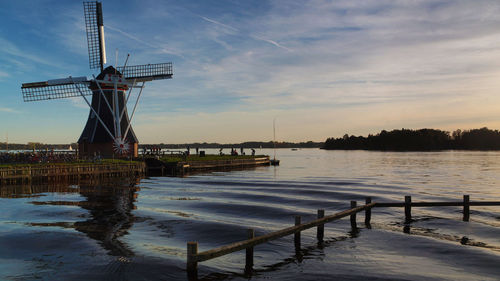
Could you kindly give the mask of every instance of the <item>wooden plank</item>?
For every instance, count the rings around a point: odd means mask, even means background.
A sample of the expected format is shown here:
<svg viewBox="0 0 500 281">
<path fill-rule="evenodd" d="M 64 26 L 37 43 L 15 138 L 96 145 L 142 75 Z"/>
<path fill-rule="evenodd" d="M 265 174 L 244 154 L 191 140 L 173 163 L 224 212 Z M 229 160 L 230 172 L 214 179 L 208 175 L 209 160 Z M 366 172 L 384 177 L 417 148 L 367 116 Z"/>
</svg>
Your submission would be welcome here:
<svg viewBox="0 0 500 281">
<path fill-rule="evenodd" d="M 365 225 L 370 228 L 371 220 L 371 208 L 369 208 L 365 210 Z M 373 202 L 371 197 L 366 197 L 365 200 L 365 204 L 367 205 Z"/>
<path fill-rule="evenodd" d="M 469 206 L 500 206 L 500 201 L 478 201 L 476 202 L 469 202 Z"/>
<path fill-rule="evenodd" d="M 403 207 L 406 205 L 403 203 L 394 203 L 390 202 L 392 203 L 375 203 L 377 204 L 373 207 Z"/>
<path fill-rule="evenodd" d="M 245 249 L 248 247 L 252 247 L 269 241 L 293 234 L 298 231 L 302 231 L 310 228 L 349 216 L 352 214 L 365 210 L 367 208 L 372 208 L 377 203 L 372 203 L 370 204 L 357 207 L 353 209 L 346 210 L 323 218 L 314 220 L 310 222 L 290 227 L 264 235 L 227 245 L 210 250 L 198 253 L 196 256 L 196 261 L 200 262 L 222 256 L 227 254 Z"/>
<path fill-rule="evenodd" d="M 411 202 L 411 206 L 414 207 L 430 207 L 451 206 L 463 206 L 465 202 L 461 201 L 456 201 L 458 202 Z M 477 201 L 475 202 L 469 202 L 470 207 L 471 206 L 500 206 L 500 201 Z M 376 203 L 375 208 L 380 207 L 405 207 L 405 203 L 385 203 L 379 202 L 381 203 Z"/>
<path fill-rule="evenodd" d="M 49 164 L 41 166 L 21 166 L 13 168 L 0 168 L 0 175 L 1 185 L 6 184 L 10 181 L 25 180 L 55 180 L 59 178 L 76 177 L 90 176 L 92 177 L 96 176 L 100 177 L 107 175 L 111 177 L 120 175 L 122 176 L 139 173 L 145 169 L 145 163 L 117 164 L 106 164 L 88 163 L 90 164 L 68 165 L 57 165 Z"/>
<path fill-rule="evenodd" d="M 301 235 L 300 231 L 296 231 L 294 234 L 294 244 L 296 249 L 300 249 L 301 241 Z M 299 226 L 301 223 L 301 216 L 295 216 L 295 226 Z"/>
<path fill-rule="evenodd" d="M 405 199 L 405 221 L 406 223 L 410 223 L 412 219 L 411 209 L 412 205 L 412 203 L 411 196 L 405 196 L 404 201 Z"/>
<path fill-rule="evenodd" d="M 355 231 L 357 228 L 356 213 L 354 213 L 350 215 L 350 221 L 352 230 Z M 351 209 L 352 209 L 356 208 L 357 204 L 357 202 L 355 201 L 351 201 L 350 204 Z"/>
<path fill-rule="evenodd" d="M 197 264 L 196 255 L 198 251 L 198 243 L 196 242 L 188 242 L 187 245 L 187 265 L 186 269 L 188 274 L 188 279 L 191 280 L 197 280 Z"/>
<path fill-rule="evenodd" d="M 463 198 L 463 221 L 469 221 L 470 213 L 470 199 L 469 195 L 464 195 Z"/>
<path fill-rule="evenodd" d="M 253 257 L 254 253 L 254 249 L 253 247 L 249 247 L 247 248 L 246 249 L 246 254 L 245 267 L 245 271 L 247 274 L 251 272 L 254 264 L 254 259 Z M 255 238 L 255 233 L 254 229 L 247 229 L 248 239 L 252 239 Z"/>
<path fill-rule="evenodd" d="M 324 237 L 324 225 L 322 224 L 317 226 L 317 236 L 318 242 L 322 242 Z M 325 213 L 323 209 L 319 209 L 318 211 L 317 209 L 317 218 L 319 219 L 324 218 L 324 215 Z"/>
<path fill-rule="evenodd" d="M 238 242 L 195 254 L 191 254 L 188 259 L 191 264 L 204 261 L 245 249 L 250 249 L 257 245 L 289 235 L 295 234 L 295 239 L 296 245 L 301 231 L 317 226 L 322 226 L 326 223 L 346 217 L 351 215 L 351 226 L 355 221 L 355 214 L 364 210 L 369 210 L 374 207 L 405 207 L 406 218 L 411 220 L 411 207 L 430 207 L 453 206 L 500 206 L 500 201 L 491 201 L 469 202 L 464 197 L 464 201 L 458 202 L 411 202 L 411 197 L 407 196 L 404 203 L 371 203 L 371 198 L 366 200 L 366 204 L 362 206 L 356 207 L 355 201 L 350 202 L 353 208 L 328 216 L 320 218 L 320 214 L 318 212 L 318 219 L 312 221 L 304 224 L 300 224 L 300 217 L 296 217 L 295 226 L 290 227 L 264 235 Z M 368 224 L 370 220 L 371 213 L 369 213 Z"/>
</svg>

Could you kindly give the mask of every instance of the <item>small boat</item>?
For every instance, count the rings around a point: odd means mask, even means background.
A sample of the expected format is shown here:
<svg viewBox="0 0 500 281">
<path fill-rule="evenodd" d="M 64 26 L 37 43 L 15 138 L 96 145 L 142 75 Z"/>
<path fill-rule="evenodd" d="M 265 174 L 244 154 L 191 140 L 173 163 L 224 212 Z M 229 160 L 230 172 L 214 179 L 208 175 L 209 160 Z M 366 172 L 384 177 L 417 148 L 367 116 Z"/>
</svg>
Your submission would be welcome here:
<svg viewBox="0 0 500 281">
<path fill-rule="evenodd" d="M 270 165 L 275 166 L 279 166 L 280 160 L 276 159 L 271 159 L 270 161 Z"/>
<path fill-rule="evenodd" d="M 293 151 L 297 151 L 299 149 L 295 148 L 290 149 Z"/>
</svg>

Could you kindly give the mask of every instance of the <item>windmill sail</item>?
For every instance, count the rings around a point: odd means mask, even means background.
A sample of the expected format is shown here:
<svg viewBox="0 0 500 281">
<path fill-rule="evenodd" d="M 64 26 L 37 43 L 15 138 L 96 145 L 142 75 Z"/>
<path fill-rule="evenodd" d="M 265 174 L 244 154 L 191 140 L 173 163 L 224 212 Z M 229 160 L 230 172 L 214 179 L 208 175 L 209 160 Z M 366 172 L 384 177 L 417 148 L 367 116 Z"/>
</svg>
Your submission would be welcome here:
<svg viewBox="0 0 500 281">
<path fill-rule="evenodd" d="M 86 77 L 77 77 L 73 78 L 56 79 L 42 82 L 23 83 L 21 89 L 22 89 L 23 99 L 25 102 L 56 99 L 75 97 L 81 96 L 80 91 L 81 91 L 83 95 L 92 95 L 92 93 L 88 87 L 90 83 Z"/>
<path fill-rule="evenodd" d="M 103 66 L 106 62 L 106 57 L 104 37 L 103 23 L 102 10 L 102 6 L 100 2 L 94 1 L 96 2 L 84 2 L 84 13 L 88 46 L 89 58 L 89 65 L 91 69 L 95 69 L 99 68 L 103 71 Z"/>
<path fill-rule="evenodd" d="M 131 66 L 119 67 L 117 69 L 123 76 L 126 80 L 134 80 L 137 82 L 144 82 L 148 81 L 164 79 L 168 79 L 172 78 L 173 72 L 172 63 L 161 63 L 157 64 L 151 64 Z"/>
</svg>

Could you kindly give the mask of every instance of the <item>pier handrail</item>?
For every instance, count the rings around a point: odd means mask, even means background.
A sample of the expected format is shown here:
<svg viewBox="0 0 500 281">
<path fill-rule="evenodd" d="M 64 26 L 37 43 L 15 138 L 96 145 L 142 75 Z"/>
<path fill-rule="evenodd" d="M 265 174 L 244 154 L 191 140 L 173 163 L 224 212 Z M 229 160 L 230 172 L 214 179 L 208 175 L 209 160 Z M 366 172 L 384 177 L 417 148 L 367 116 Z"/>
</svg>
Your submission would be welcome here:
<svg viewBox="0 0 500 281">
<path fill-rule="evenodd" d="M 411 202 L 411 206 L 414 207 L 439 207 L 444 206 L 442 207 L 449 206 L 464 206 L 464 202 L 462 201 L 457 201 L 455 202 Z M 469 202 L 468 205 L 471 206 L 500 206 L 500 201 L 478 201 L 474 202 Z M 405 203 L 402 203 L 397 202 L 393 203 L 376 203 L 374 207 L 405 207 Z"/>
<path fill-rule="evenodd" d="M 333 221 L 362 211 L 368 208 L 372 208 L 377 203 L 371 203 L 369 204 L 350 209 L 328 216 L 311 221 L 307 223 L 301 224 L 270 233 L 250 239 L 234 243 L 202 252 L 198 253 L 194 256 L 192 261 L 202 262 L 211 259 L 248 248 L 273 240 L 286 236 Z"/>
<path fill-rule="evenodd" d="M 198 252 L 198 242 L 187 242 L 187 262 L 186 267 L 189 280 L 197 280 L 197 266 L 198 262 L 202 262 L 245 249 L 246 249 L 246 258 L 245 273 L 251 272 L 253 265 L 253 247 L 257 245 L 289 235 L 295 234 L 294 241 L 296 247 L 300 248 L 300 232 L 317 226 L 317 237 L 319 241 L 323 241 L 324 231 L 324 224 L 349 216 L 351 216 L 351 227 L 353 230 L 357 229 L 356 214 L 364 210 L 365 212 L 365 224 L 369 227 L 371 218 L 371 208 L 394 207 L 404 207 L 406 224 L 411 223 L 411 207 L 429 207 L 452 206 L 463 206 L 463 221 L 469 221 L 470 210 L 470 206 L 500 206 L 500 201 L 482 201 L 470 202 L 469 195 L 463 195 L 463 201 L 445 202 L 411 202 L 411 196 L 405 196 L 405 203 L 396 202 L 392 203 L 380 202 L 382 203 L 372 202 L 371 197 L 366 198 L 366 204 L 358 207 L 356 205 L 356 201 L 351 201 L 351 208 L 347 210 L 324 217 L 324 210 L 318 210 L 318 219 L 302 224 L 300 216 L 295 216 L 295 226 L 290 227 L 263 235 L 254 238 L 254 229 L 248 229 L 249 239 L 237 242 L 202 252 Z"/>
</svg>

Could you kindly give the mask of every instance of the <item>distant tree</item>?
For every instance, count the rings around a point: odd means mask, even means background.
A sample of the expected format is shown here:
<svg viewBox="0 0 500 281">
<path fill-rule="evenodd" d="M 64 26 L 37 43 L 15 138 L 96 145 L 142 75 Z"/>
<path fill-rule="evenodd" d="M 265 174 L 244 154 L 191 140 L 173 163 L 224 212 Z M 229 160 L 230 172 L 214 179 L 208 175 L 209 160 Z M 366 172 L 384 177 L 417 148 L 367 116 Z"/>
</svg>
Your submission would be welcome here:
<svg viewBox="0 0 500 281">
<path fill-rule="evenodd" d="M 500 132 L 497 130 L 491 130 L 485 127 L 478 129 L 474 129 L 462 132 L 460 140 L 460 146 L 457 147 L 460 149 L 486 150 L 500 150 Z"/>
<path fill-rule="evenodd" d="M 484 128 L 461 131 L 460 129 L 453 131 L 450 136 L 450 132 L 433 129 L 423 129 L 417 130 L 405 129 L 389 131 L 383 130 L 378 135 L 368 135 L 368 137 L 360 137 L 350 136 L 346 134 L 341 138 L 329 138 L 325 141 L 323 149 L 356 149 L 379 150 L 408 151 L 442 150 L 447 149 L 486 150 L 500 150 L 500 132 L 497 130 L 493 130 L 483 127 Z"/>
<path fill-rule="evenodd" d="M 381 150 L 408 151 L 436 150 L 449 149 L 450 145 L 450 136 L 448 132 L 432 129 L 408 130 L 410 129 L 404 129 L 389 131 L 383 130 L 377 135 L 370 135 L 366 138 L 361 136 L 349 136 L 346 134 L 341 138 L 336 139 L 332 138 L 328 138 L 325 142 L 324 149 L 358 149 Z"/>
</svg>

